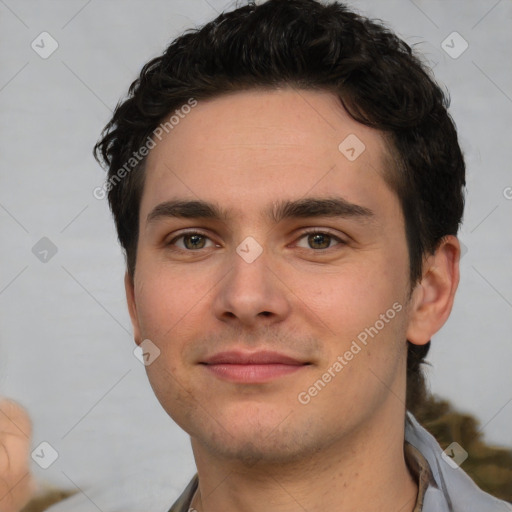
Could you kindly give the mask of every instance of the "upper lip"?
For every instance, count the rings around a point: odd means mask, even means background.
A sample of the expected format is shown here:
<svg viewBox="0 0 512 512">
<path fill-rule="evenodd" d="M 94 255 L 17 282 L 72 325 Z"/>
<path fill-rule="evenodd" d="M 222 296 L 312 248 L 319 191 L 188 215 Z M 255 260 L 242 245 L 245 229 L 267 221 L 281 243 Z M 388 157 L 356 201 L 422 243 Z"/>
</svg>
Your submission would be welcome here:
<svg viewBox="0 0 512 512">
<path fill-rule="evenodd" d="M 218 353 L 203 361 L 204 364 L 237 364 L 241 365 L 260 364 L 274 364 L 297 365 L 307 364 L 307 363 L 279 353 L 271 351 L 246 352 L 238 351 L 228 351 Z"/>
</svg>

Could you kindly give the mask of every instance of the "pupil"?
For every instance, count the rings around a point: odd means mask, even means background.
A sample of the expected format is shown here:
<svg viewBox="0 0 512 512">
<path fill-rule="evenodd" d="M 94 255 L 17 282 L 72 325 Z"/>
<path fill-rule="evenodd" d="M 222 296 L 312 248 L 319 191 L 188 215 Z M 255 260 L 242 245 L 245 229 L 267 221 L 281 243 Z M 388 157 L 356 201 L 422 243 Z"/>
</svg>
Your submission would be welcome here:
<svg viewBox="0 0 512 512">
<path fill-rule="evenodd" d="M 321 234 L 313 234 L 312 236 L 311 234 L 309 238 L 310 244 L 317 246 L 313 248 L 327 248 L 329 245 L 330 240 L 330 236 L 329 235 Z"/>
<path fill-rule="evenodd" d="M 200 248 L 202 248 L 204 244 L 204 240 L 201 239 L 204 238 L 200 235 L 190 235 L 184 239 L 190 243 L 186 243 L 187 248 L 195 249 Z"/>
</svg>

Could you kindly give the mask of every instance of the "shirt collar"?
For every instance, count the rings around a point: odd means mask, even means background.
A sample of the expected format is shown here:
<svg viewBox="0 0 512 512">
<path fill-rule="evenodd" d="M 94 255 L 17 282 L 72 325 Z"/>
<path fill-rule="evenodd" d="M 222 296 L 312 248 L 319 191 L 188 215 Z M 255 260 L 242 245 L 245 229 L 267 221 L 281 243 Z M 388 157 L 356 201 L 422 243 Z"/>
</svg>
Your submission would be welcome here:
<svg viewBox="0 0 512 512">
<path fill-rule="evenodd" d="M 405 440 L 404 449 L 405 461 L 414 479 L 418 486 L 418 493 L 416 503 L 413 512 L 421 512 L 423 509 L 423 505 L 425 494 L 430 484 L 431 485 L 436 486 L 435 482 L 429 463 L 423 456 L 419 450 Z"/>
</svg>

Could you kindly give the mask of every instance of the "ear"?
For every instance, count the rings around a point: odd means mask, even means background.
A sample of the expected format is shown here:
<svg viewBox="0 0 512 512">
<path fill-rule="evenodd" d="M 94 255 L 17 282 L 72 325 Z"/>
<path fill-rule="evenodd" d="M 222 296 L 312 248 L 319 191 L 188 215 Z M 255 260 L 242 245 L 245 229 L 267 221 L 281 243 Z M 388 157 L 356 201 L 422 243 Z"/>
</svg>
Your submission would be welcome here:
<svg viewBox="0 0 512 512">
<path fill-rule="evenodd" d="M 444 324 L 450 315 L 459 281 L 460 244 L 457 238 L 452 235 L 445 236 L 434 253 L 426 258 L 423 264 L 423 272 L 421 280 L 413 290 L 409 315 L 409 323 L 407 331 L 407 340 L 416 345 L 425 345 Z"/>
<path fill-rule="evenodd" d="M 134 281 L 126 271 L 124 280 L 127 303 L 130 316 L 133 328 L 134 334 L 134 339 L 137 345 L 141 344 L 140 328 L 138 320 L 135 297 Z"/>
</svg>

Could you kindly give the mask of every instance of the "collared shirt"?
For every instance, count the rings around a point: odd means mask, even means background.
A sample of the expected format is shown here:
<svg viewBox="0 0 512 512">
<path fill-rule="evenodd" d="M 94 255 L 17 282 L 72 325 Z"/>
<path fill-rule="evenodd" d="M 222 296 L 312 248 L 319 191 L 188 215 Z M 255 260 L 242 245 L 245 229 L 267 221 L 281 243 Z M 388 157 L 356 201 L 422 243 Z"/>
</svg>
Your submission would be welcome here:
<svg viewBox="0 0 512 512">
<path fill-rule="evenodd" d="M 416 502 L 413 512 L 512 512 L 512 505 L 496 498 L 479 489 L 460 467 L 457 467 L 453 461 L 448 461 L 437 441 L 416 420 L 408 411 L 406 418 L 404 449 L 406 463 L 418 486 L 418 493 Z M 196 473 L 184 491 L 168 512 L 189 512 L 192 499 L 198 487 L 198 477 Z"/>
</svg>

